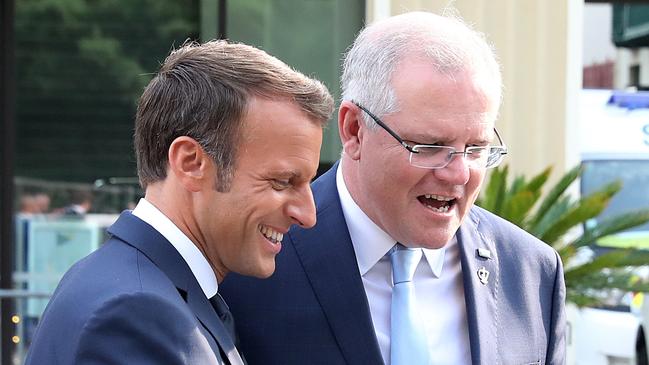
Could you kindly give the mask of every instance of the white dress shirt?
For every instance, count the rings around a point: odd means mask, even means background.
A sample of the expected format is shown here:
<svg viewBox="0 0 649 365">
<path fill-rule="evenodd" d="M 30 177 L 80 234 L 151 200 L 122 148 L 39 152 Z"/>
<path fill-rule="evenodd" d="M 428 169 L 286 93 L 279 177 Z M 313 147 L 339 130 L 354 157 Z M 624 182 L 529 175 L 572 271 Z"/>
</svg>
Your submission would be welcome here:
<svg viewBox="0 0 649 365">
<path fill-rule="evenodd" d="M 188 265 L 207 298 L 210 298 L 217 294 L 218 286 L 216 276 L 209 263 L 197 247 L 174 223 L 152 204 L 143 198 L 142 198 L 131 213 L 150 225 L 170 242 L 179 253 Z"/>
<path fill-rule="evenodd" d="M 414 275 L 414 281 L 419 315 L 424 322 L 432 358 L 435 365 L 447 365 L 470 364 L 471 359 L 459 248 L 455 238 L 442 249 L 423 249 L 423 255 Z M 336 178 L 336 182 L 344 216 L 348 227 L 362 280 L 368 300 L 373 324 L 383 359 L 386 365 L 390 365 L 390 320 L 392 287 L 391 264 L 386 254 L 397 242 L 374 223 L 361 209 L 352 198 L 344 182 L 341 166 L 339 165 Z"/>
</svg>

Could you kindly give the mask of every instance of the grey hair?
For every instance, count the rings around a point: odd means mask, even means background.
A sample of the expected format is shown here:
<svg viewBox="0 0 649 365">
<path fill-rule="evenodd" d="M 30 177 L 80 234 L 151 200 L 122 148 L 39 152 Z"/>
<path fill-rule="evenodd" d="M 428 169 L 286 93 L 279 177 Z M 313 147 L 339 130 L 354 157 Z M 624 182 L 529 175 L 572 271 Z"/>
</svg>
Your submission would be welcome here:
<svg viewBox="0 0 649 365">
<path fill-rule="evenodd" d="M 379 117 L 399 111 L 399 104 L 391 84 L 392 76 L 400 62 L 406 57 L 423 57 L 431 61 L 431 66 L 441 73 L 450 76 L 461 71 L 470 71 L 475 80 L 492 99 L 496 106 L 500 105 L 502 94 L 502 78 L 499 65 L 492 47 L 487 43 L 483 34 L 474 30 L 457 16 L 441 16 L 424 12 L 413 12 L 399 15 L 373 23 L 362 30 L 344 57 L 341 84 L 343 100 L 355 101 L 370 110 Z M 373 129 L 377 127 L 375 122 L 364 113 L 364 121 L 367 126 Z"/>
</svg>

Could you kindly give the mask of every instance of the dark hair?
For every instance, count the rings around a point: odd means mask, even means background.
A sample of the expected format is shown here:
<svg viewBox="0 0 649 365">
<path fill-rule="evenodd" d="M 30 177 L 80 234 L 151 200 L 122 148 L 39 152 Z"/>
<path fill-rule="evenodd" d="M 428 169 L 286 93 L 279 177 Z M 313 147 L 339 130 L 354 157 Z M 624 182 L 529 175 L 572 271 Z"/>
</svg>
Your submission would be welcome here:
<svg viewBox="0 0 649 365">
<path fill-rule="evenodd" d="M 70 196 L 70 203 L 75 204 L 82 204 L 88 202 L 92 202 L 94 197 L 92 191 L 83 189 L 83 190 L 76 189 L 71 191 Z"/>
<path fill-rule="evenodd" d="M 295 102 L 313 122 L 324 126 L 333 111 L 333 100 L 326 87 L 320 82 L 305 76 L 263 51 L 247 45 L 218 40 L 203 44 L 189 43 L 174 51 L 166 58 L 159 72 L 148 85 L 139 101 L 136 115 L 134 141 L 140 184 L 145 190 L 148 184 L 166 179 L 168 160 L 168 150 L 173 140 L 180 136 L 187 136 L 195 139 L 214 160 L 218 169 L 216 190 L 224 192 L 229 190 L 237 155 L 237 149 L 241 136 L 242 123 L 250 97 L 260 97 L 268 99 L 286 99 Z"/>
</svg>

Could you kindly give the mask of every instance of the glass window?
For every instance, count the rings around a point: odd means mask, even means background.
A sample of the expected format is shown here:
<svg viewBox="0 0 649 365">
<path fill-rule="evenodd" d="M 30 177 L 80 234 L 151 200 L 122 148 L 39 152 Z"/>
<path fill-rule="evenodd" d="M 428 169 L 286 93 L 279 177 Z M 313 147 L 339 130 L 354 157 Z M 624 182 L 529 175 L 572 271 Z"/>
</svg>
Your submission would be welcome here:
<svg viewBox="0 0 649 365">
<path fill-rule="evenodd" d="M 233 40 L 251 44 L 263 49 L 304 73 L 316 77 L 325 83 L 338 103 L 340 94 L 339 87 L 340 65 L 343 53 L 363 26 L 365 1 L 351 0 L 239 0 L 227 2 L 227 37 Z M 341 148 L 334 115 L 331 125 L 326 129 L 321 154 L 321 164 L 329 165 L 339 159 Z"/>
<path fill-rule="evenodd" d="M 581 179 L 581 189 L 584 196 L 597 190 L 609 183 L 616 181 L 621 181 L 623 185 L 622 189 L 613 198 L 608 206 L 596 220 L 600 220 L 620 214 L 639 209 L 649 207 L 649 160 L 599 160 L 595 161 L 583 161 L 584 169 Z M 630 230 L 637 232 L 649 231 L 649 223 L 636 227 Z"/>
</svg>

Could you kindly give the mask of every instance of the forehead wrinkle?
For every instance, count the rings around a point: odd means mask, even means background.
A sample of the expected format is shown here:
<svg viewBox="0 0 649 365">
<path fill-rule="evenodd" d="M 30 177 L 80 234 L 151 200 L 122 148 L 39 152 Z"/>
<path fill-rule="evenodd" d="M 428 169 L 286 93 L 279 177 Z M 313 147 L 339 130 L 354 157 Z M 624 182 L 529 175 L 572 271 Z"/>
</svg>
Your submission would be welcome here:
<svg viewBox="0 0 649 365">
<path fill-rule="evenodd" d="M 448 130 L 438 128 L 434 129 L 431 129 L 427 131 L 421 131 L 403 132 L 402 139 L 412 142 L 415 142 L 419 144 L 448 144 L 457 141 L 461 137 L 455 132 L 448 133 Z M 464 129 L 469 130 L 467 134 L 469 136 L 468 141 L 479 144 L 482 143 L 490 143 L 495 137 L 495 133 L 492 132 L 494 128 L 489 128 L 485 130 L 481 130 L 475 135 L 471 135 L 470 126 Z M 483 125 L 492 124 L 489 122 L 481 122 L 476 125 Z"/>
<path fill-rule="evenodd" d="M 439 124 L 441 123 L 454 125 L 460 123 L 467 123 L 467 129 L 472 126 L 493 125 L 495 126 L 495 118 L 492 118 L 492 113 L 488 112 L 472 112 L 468 113 L 456 113 L 452 116 L 443 117 L 438 115 L 434 115 L 430 118 L 424 117 L 416 117 L 411 120 L 394 120 L 390 125 L 390 122 L 386 123 L 389 127 L 394 129 L 392 126 L 403 129 L 403 126 L 407 126 L 413 122 L 417 123 L 423 120 L 423 125 L 432 124 Z"/>
</svg>

